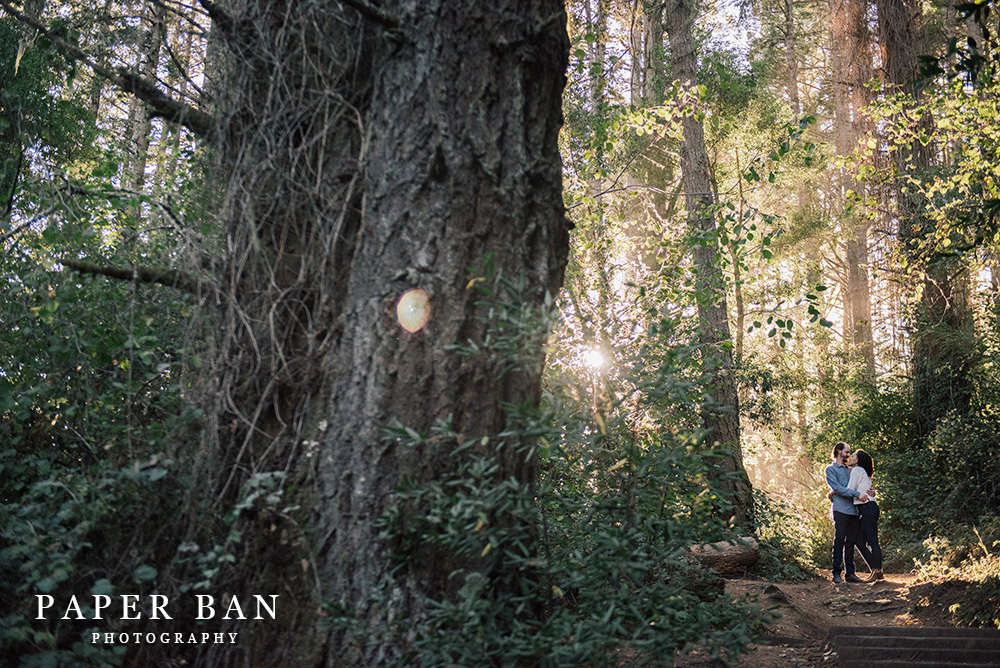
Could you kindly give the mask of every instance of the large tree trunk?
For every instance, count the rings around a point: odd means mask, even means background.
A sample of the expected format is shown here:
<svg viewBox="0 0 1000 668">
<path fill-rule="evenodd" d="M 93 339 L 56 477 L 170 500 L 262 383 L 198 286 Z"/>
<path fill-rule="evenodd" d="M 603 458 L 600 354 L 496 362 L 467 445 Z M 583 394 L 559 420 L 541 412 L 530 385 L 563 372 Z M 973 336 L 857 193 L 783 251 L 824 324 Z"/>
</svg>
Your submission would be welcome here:
<svg viewBox="0 0 1000 668">
<path fill-rule="evenodd" d="M 497 477 L 532 483 L 537 463 L 509 442 L 498 451 L 496 435 L 509 425 L 504 406 L 530 404 L 540 397 L 541 346 L 523 351 L 514 371 L 503 372 L 512 360 L 494 355 L 463 356 L 454 346 L 471 341 L 483 347 L 490 324 L 477 287 L 490 287 L 497 275 L 522 286 L 517 308 L 528 315 L 561 285 L 568 249 L 568 229 L 561 198 L 561 164 L 557 145 L 568 44 L 565 11 L 557 0 L 527 0 L 495 6 L 450 0 L 367 3 L 253 1 L 223 5 L 213 15 L 219 50 L 213 87 L 222 140 L 219 170 L 225 170 L 226 277 L 211 355 L 217 362 L 206 374 L 210 446 L 202 455 L 213 483 L 212 498 L 227 505 L 241 498 L 240 483 L 271 471 L 288 472 L 283 494 L 302 509 L 293 515 L 303 532 L 287 524 L 249 534 L 237 592 L 257 593 L 280 581 L 287 628 L 258 634 L 249 658 L 251 665 L 382 665 L 400 657 L 405 639 L 386 636 L 389 619 L 419 620 L 425 596 L 445 597 L 463 584 L 451 571 L 465 567 L 467 575 L 486 566 L 487 559 L 414 558 L 396 572 L 376 526 L 404 475 L 416 482 L 445 479 L 460 463 L 453 450 L 460 442 L 476 443 L 463 454 L 496 457 Z M 403 330 L 395 316 L 401 294 L 417 287 L 430 296 L 431 320 L 415 334 Z M 324 604 L 354 617 L 356 634 L 320 633 L 310 645 L 304 635 Z M 387 437 L 393 420 L 424 435 L 449 421 L 456 438 L 432 437 L 412 447 Z M 244 658 L 221 645 L 207 650 L 201 665 L 241 665 Z"/>
<path fill-rule="evenodd" d="M 951 411 L 963 413 L 969 410 L 973 391 L 970 374 L 975 346 L 972 315 L 969 303 L 971 284 L 967 263 L 962 257 L 947 253 L 939 254 L 919 248 L 934 236 L 934 224 L 922 211 L 926 205 L 910 188 L 907 193 L 897 187 L 887 193 L 894 201 L 899 223 L 899 237 L 913 264 L 923 270 L 918 300 L 912 317 L 914 416 L 921 434 L 928 434 L 940 419 Z M 922 91 L 918 57 L 926 52 L 921 5 L 911 0 L 877 0 L 878 27 L 886 82 L 890 91 L 904 91 L 918 100 Z M 914 141 L 911 148 L 898 150 L 891 156 L 900 174 L 920 177 L 932 164 L 931 147 Z M 928 117 L 920 121 L 926 126 L 931 122 Z"/>
<path fill-rule="evenodd" d="M 682 172 L 689 225 L 699 242 L 694 249 L 694 267 L 698 297 L 698 308 L 704 346 L 706 369 L 712 376 L 711 405 L 704 412 L 703 419 L 709 434 L 709 442 L 716 442 L 731 453 L 723 459 L 723 467 L 730 476 L 727 485 L 734 505 L 733 512 L 738 523 L 748 524 L 752 502 L 752 489 L 743 464 L 740 438 L 739 405 L 732 353 L 732 340 L 729 324 L 726 291 L 719 259 L 720 251 L 713 210 L 714 202 L 702 121 L 693 113 L 683 117 L 683 140 L 680 147 Z M 697 58 L 693 38 L 693 27 L 696 14 L 693 4 L 687 0 L 674 0 L 666 5 L 664 14 L 670 45 L 673 76 L 680 81 L 684 89 L 695 94 Z"/>
<path fill-rule="evenodd" d="M 873 72 L 870 47 L 870 34 L 865 17 L 867 4 L 864 0 L 830 0 L 830 23 L 835 99 L 835 143 L 838 156 L 851 156 L 871 125 L 864 119 L 863 112 L 870 99 L 866 85 Z M 868 232 L 871 224 L 866 217 L 844 212 L 841 216 L 842 227 L 846 235 L 847 276 L 844 303 L 844 348 L 856 374 L 869 382 L 874 381 L 875 367 L 871 314 L 868 256 Z M 854 180 L 845 170 L 840 170 L 841 197 L 851 189 L 863 195 L 863 184 Z"/>
</svg>

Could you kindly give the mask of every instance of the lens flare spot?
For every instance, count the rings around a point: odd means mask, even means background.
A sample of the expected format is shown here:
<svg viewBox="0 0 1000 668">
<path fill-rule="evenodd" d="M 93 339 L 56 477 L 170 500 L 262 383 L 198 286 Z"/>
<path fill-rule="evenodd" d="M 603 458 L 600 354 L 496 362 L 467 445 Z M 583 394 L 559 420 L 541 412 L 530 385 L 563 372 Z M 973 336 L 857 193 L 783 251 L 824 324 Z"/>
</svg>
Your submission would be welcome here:
<svg viewBox="0 0 1000 668">
<path fill-rule="evenodd" d="M 428 294 L 423 289 L 410 289 L 400 297 L 396 310 L 399 323 L 407 332 L 414 333 L 423 328 L 429 320 L 431 309 Z"/>
<path fill-rule="evenodd" d="M 583 361 L 588 366 L 595 369 L 603 367 L 607 362 L 604 355 L 600 349 L 594 348 L 583 353 Z"/>
</svg>

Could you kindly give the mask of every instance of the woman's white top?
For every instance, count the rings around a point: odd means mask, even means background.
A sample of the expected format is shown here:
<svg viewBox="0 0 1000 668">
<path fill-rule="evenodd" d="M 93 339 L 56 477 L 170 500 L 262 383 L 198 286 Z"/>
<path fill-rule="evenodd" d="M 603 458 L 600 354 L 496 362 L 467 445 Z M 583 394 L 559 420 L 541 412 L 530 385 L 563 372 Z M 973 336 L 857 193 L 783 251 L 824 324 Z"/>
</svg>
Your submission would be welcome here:
<svg viewBox="0 0 1000 668">
<path fill-rule="evenodd" d="M 856 466 L 851 469 L 848 488 L 856 490 L 860 493 L 869 493 L 871 489 L 871 481 L 866 471 L 860 466 Z M 863 505 L 867 501 L 861 501 L 860 498 L 853 498 L 854 505 Z"/>
</svg>

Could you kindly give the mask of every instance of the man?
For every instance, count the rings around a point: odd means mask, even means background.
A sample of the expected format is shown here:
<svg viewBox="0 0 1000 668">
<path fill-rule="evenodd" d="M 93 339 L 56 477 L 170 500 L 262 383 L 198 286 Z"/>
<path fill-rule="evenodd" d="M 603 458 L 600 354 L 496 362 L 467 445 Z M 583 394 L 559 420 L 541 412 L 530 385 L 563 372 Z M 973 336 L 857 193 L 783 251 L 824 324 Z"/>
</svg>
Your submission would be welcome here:
<svg viewBox="0 0 1000 668">
<path fill-rule="evenodd" d="M 863 501 L 869 501 L 868 495 L 849 488 L 850 471 L 846 464 L 851 452 L 850 445 L 839 441 L 833 448 L 833 462 L 825 470 L 826 480 L 833 494 L 831 498 L 835 533 L 832 556 L 833 583 L 840 584 L 845 582 L 856 583 L 863 581 L 855 575 L 854 557 L 855 542 L 859 526 L 859 513 L 852 500 L 856 497 Z M 843 579 L 841 575 L 842 568 L 846 571 Z"/>
</svg>

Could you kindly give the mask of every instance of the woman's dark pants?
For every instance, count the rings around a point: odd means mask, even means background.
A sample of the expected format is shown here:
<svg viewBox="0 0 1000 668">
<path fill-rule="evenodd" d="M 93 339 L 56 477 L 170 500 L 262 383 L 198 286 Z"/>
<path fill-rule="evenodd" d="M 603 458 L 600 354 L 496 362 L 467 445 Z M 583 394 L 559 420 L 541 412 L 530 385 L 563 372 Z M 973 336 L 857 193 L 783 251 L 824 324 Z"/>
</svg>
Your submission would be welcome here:
<svg viewBox="0 0 1000 668">
<path fill-rule="evenodd" d="M 859 552 L 871 570 L 882 570 L 882 552 L 878 540 L 878 521 L 880 513 L 879 507 L 875 501 L 868 501 L 867 503 L 857 506 L 861 513 L 860 525 L 856 543 Z"/>
</svg>

